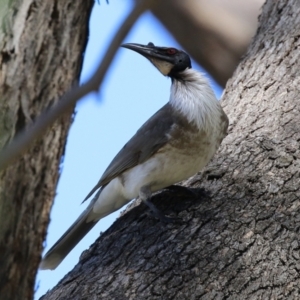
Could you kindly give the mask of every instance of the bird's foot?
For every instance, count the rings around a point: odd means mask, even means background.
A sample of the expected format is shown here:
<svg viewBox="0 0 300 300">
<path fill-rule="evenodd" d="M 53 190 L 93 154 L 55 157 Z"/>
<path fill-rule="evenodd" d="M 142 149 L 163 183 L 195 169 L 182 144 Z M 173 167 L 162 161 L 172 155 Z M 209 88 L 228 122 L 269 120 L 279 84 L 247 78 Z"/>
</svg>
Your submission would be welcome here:
<svg viewBox="0 0 300 300">
<path fill-rule="evenodd" d="M 151 215 L 158 219 L 163 223 L 178 223 L 182 222 L 181 218 L 173 217 L 169 217 L 167 216 L 161 211 L 151 202 L 148 199 L 143 201 L 150 209 Z"/>
<path fill-rule="evenodd" d="M 169 217 L 165 216 L 163 212 L 162 212 L 150 201 L 151 199 L 152 193 L 148 186 L 141 187 L 139 195 L 141 199 L 150 209 L 155 218 L 159 219 L 162 223 L 175 223 L 181 222 L 181 219 L 179 218 Z"/>
</svg>

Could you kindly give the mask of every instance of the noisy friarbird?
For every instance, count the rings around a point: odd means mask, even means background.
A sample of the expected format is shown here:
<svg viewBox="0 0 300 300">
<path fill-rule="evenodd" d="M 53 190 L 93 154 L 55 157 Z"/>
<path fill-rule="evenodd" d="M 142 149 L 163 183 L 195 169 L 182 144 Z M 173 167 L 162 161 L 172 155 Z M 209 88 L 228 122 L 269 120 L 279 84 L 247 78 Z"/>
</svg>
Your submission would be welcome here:
<svg viewBox="0 0 300 300">
<path fill-rule="evenodd" d="M 228 119 L 207 80 L 202 74 L 192 68 L 190 58 L 184 51 L 167 47 L 158 47 L 151 43 L 145 45 L 131 43 L 122 45 L 122 47 L 135 51 L 147 58 L 162 74 L 171 78 L 171 88 L 169 101 L 148 120 L 142 126 L 114 158 L 96 185 L 85 199 L 90 197 L 94 192 L 98 192 L 88 206 L 74 223 L 45 255 L 40 265 L 40 269 L 55 269 L 76 245 L 91 229 L 99 220 L 120 208 L 136 197 L 140 197 L 162 221 L 169 220 L 154 205 L 150 200 L 152 193 L 188 178 L 200 171 L 212 158 L 226 134 L 228 126 Z"/>
</svg>

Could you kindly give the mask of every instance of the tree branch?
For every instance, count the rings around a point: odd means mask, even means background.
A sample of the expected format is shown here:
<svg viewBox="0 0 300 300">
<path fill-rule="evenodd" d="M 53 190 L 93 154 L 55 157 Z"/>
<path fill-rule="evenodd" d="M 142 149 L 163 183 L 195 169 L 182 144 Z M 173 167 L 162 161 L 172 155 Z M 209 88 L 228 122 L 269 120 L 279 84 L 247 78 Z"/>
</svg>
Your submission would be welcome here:
<svg viewBox="0 0 300 300">
<path fill-rule="evenodd" d="M 158 7 L 154 7 L 152 11 L 155 15 L 173 35 L 177 40 L 198 63 L 207 70 L 222 87 L 225 87 L 227 81 L 232 75 L 242 56 L 245 52 L 257 28 L 257 19 L 260 8 L 265 0 L 243 0 L 245 1 L 233 0 L 228 1 L 220 0 L 213 0 L 209 1 L 201 0 L 196 1 L 192 0 L 163 0 Z"/>
<path fill-rule="evenodd" d="M 47 129 L 50 126 L 60 117 L 74 107 L 77 101 L 91 92 L 97 92 L 98 91 L 106 73 L 121 43 L 135 22 L 142 13 L 151 8 L 152 8 L 156 0 L 143 0 L 137 1 L 133 10 L 121 25 L 119 30 L 113 39 L 105 55 L 103 60 L 99 65 L 95 73 L 88 82 L 80 86 L 74 87 L 61 98 L 56 105 L 55 105 L 47 111 L 40 115 L 34 124 L 29 128 L 25 129 L 20 133 L 17 136 L 11 143 L 0 152 L 0 171 L 4 169 L 12 163 L 26 151 L 31 146 L 33 141 L 41 136 Z"/>
</svg>

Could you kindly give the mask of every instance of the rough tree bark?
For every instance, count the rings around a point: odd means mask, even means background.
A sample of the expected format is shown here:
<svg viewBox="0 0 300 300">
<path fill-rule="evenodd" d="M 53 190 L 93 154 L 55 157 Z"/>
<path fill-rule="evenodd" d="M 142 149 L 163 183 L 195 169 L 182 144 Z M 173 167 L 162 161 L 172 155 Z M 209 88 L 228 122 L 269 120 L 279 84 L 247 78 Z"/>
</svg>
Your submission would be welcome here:
<svg viewBox="0 0 300 300">
<path fill-rule="evenodd" d="M 180 217 L 184 220 L 183 224 L 163 225 L 146 214 L 147 210 L 143 205 L 135 207 L 116 221 L 82 256 L 77 266 L 51 291 L 44 296 L 42 300 L 75 299 L 299 299 L 299 233 L 300 219 L 299 214 L 300 152 L 299 148 L 300 134 L 299 126 L 300 122 L 299 104 L 300 84 L 299 72 L 300 64 L 300 4 L 298 0 L 268 0 L 264 6 L 258 31 L 246 55 L 228 84 L 222 103 L 231 121 L 229 134 L 212 163 L 201 173 L 186 182 L 196 192 L 203 188 L 210 193 L 210 197 L 196 197 L 191 193 L 177 190 L 164 191 L 154 196 L 154 203 L 166 213 Z"/>
<path fill-rule="evenodd" d="M 11 140 L 19 130 L 31 123 L 42 111 L 57 101 L 59 97 L 77 81 L 82 63 L 82 55 L 87 39 L 87 31 L 88 20 L 93 1 L 16 1 L 1 1 L 0 10 L 0 145 L 1 148 Z M 32 299 L 36 272 L 39 263 L 46 231 L 49 220 L 49 211 L 53 200 L 59 173 L 59 167 L 63 153 L 67 134 L 73 114 L 70 110 L 69 114 L 59 119 L 43 138 L 35 143 L 27 154 L 16 163 L 1 173 L 0 194 L 0 298 L 4 300 L 17 299 Z"/>
</svg>

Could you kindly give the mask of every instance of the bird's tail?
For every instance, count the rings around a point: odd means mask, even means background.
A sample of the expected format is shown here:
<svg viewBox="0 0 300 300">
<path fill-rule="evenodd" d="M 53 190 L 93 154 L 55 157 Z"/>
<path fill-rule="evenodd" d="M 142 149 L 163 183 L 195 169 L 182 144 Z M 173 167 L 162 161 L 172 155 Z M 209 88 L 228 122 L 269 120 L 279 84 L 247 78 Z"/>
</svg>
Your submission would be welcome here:
<svg viewBox="0 0 300 300">
<path fill-rule="evenodd" d="M 78 218 L 53 246 L 45 255 L 42 260 L 40 264 L 40 269 L 44 270 L 49 269 L 53 270 L 57 267 L 68 254 L 78 243 L 94 226 L 99 220 L 89 220 L 92 213 L 93 215 L 94 198 L 89 205 L 85 210 Z M 95 198 L 100 194 L 98 192 Z"/>
</svg>

